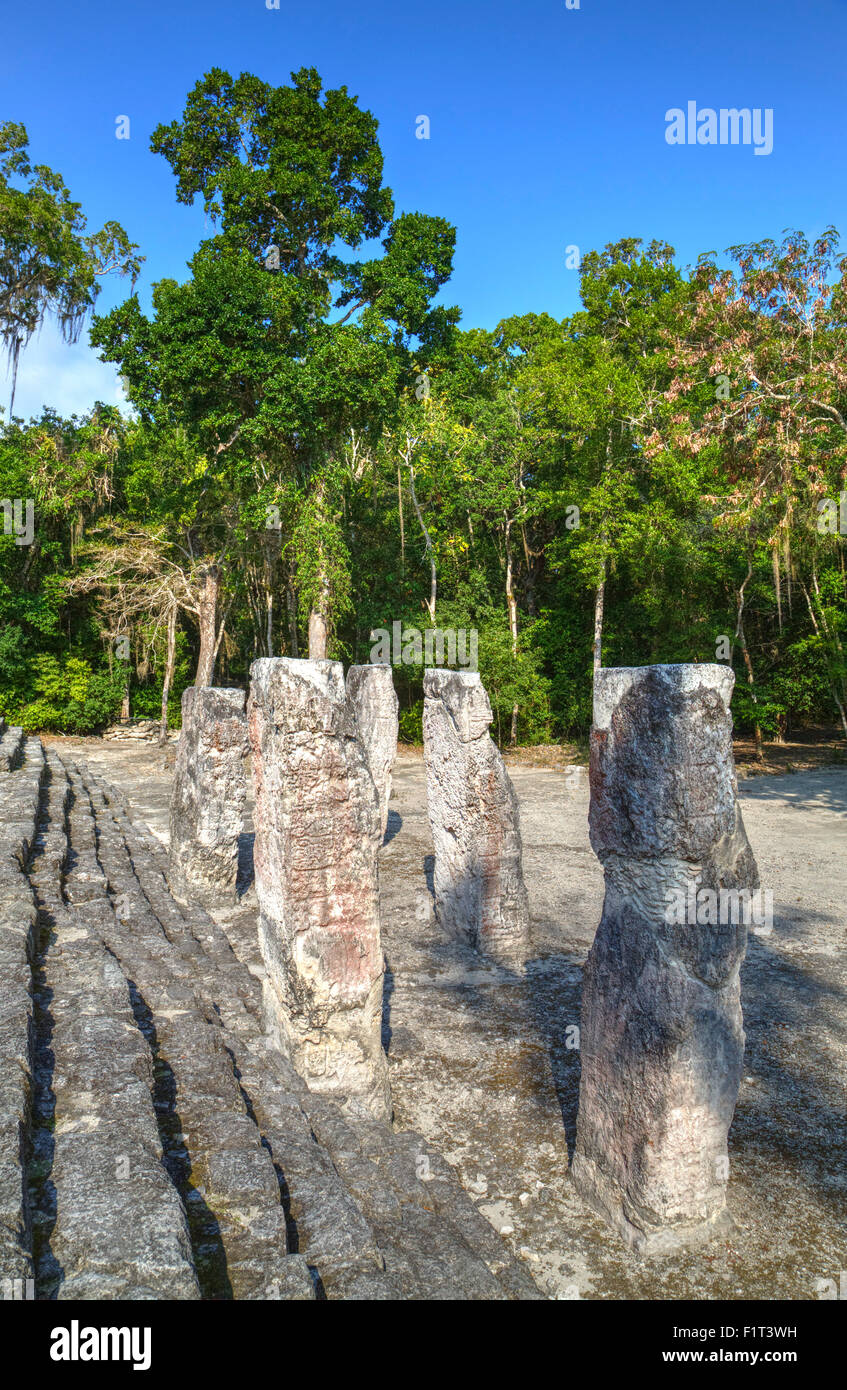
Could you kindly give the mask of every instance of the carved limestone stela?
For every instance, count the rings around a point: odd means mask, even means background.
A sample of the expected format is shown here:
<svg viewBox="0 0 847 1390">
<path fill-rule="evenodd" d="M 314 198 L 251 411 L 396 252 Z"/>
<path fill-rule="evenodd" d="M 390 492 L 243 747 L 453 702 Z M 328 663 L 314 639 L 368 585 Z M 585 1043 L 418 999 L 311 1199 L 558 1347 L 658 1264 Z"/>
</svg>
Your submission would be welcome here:
<svg viewBox="0 0 847 1390">
<path fill-rule="evenodd" d="M 398 699 L 394 688 L 392 668 L 387 664 L 352 665 L 348 671 L 346 681 L 347 696 L 354 709 L 368 764 L 379 794 L 382 836 L 384 836 L 388 820 L 388 808 L 392 785 L 391 774 L 397 751 L 398 735 Z"/>
<path fill-rule="evenodd" d="M 273 1033 L 311 1088 L 366 1106 L 376 1116 L 390 1115 L 387 1063 L 380 1040 L 384 962 L 380 938 L 378 852 L 382 837 L 380 798 L 346 691 L 342 665 L 331 660 L 267 659 L 252 663 L 248 718 L 256 796 L 254 856 L 261 950 L 267 970 L 266 1009 Z"/>
<path fill-rule="evenodd" d="M 234 897 L 238 866 L 238 851 L 246 793 L 243 759 L 247 751 L 246 694 L 243 690 L 208 687 L 189 687 L 182 696 L 182 730 L 178 745 L 170 809 L 169 877 L 173 891 L 183 898 L 193 896 L 204 902 L 218 903 Z"/>
<path fill-rule="evenodd" d="M 522 872 L 522 850 L 517 799 L 501 756 L 488 731 L 493 714 L 479 674 L 441 668 L 425 671 L 423 724 L 428 810 L 435 851 L 434 884 L 436 915 L 445 931 L 505 964 L 522 963 L 528 950 L 529 924 L 528 900 Z"/>
<path fill-rule="evenodd" d="M 757 889 L 759 877 L 738 807 L 729 706 L 735 676 L 728 667 L 706 664 L 602 669 L 596 674 L 590 762 L 590 840 L 604 868 L 606 900 L 584 975 L 581 1036 L 582 1072 L 573 1177 L 577 1190 L 634 1247 L 647 1253 L 699 1242 L 726 1227 L 727 1138 L 740 1084 L 744 1047 L 739 980 L 748 935 L 743 912 L 726 912 L 727 920 L 702 924 L 695 914 L 671 912 L 670 904 L 695 899 L 698 891 Z"/>
</svg>

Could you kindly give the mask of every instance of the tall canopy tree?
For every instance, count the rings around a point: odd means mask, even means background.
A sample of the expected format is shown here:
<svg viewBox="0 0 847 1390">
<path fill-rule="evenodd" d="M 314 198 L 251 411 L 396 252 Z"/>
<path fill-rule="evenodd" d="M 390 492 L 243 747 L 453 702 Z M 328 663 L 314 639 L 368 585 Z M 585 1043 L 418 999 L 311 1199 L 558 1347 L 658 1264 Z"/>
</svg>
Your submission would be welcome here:
<svg viewBox="0 0 847 1390">
<path fill-rule="evenodd" d="M 786 232 L 781 243 L 769 240 L 728 248 L 736 268 L 719 265 L 713 252 L 700 256 L 692 282 L 693 306 L 675 318 L 672 335 L 674 375 L 666 394 L 677 410 L 673 418 L 675 444 L 692 456 L 719 448 L 729 472 L 724 489 L 709 496 L 717 525 L 741 538 L 743 562 L 738 575 L 736 637 L 743 655 L 753 702 L 757 705 L 753 665 L 744 629 L 744 610 L 757 547 L 770 556 L 778 627 L 783 630 L 783 578 L 790 610 L 796 577 L 827 667 L 830 691 L 847 735 L 847 669 L 837 621 L 821 595 L 818 574 L 821 555 L 841 546 L 840 538 L 820 533 L 819 508 L 834 505 L 847 477 L 847 257 L 838 254 L 839 234 L 831 226 L 811 244 L 801 232 Z M 796 574 L 798 557 L 809 578 Z"/>
<path fill-rule="evenodd" d="M 450 275 L 455 233 L 445 220 L 416 213 L 395 216 L 391 191 L 384 186 L 376 120 L 344 88 L 325 92 L 314 68 L 292 74 L 293 86 L 274 88 L 247 73 L 237 78 L 215 68 L 189 94 L 182 120 L 156 128 L 151 147 L 169 160 L 177 179 L 177 199 L 188 204 L 199 195 L 218 230 L 194 255 L 188 282 L 161 281 L 154 290 L 154 318 L 145 318 L 135 297 L 95 325 L 93 337 L 106 358 L 120 363 L 136 406 L 150 419 L 186 425 L 199 439 L 212 468 L 223 468 L 248 507 L 279 507 L 297 492 L 290 551 L 309 631 L 310 654 L 325 656 L 332 623 L 343 609 L 348 561 L 339 493 L 343 447 L 352 430 L 374 440 L 397 404 L 398 384 L 412 369 L 412 353 L 442 342 L 459 315 L 431 302 Z M 344 253 L 369 246 L 374 254 L 362 260 Z"/>
<path fill-rule="evenodd" d="M 96 233 L 86 233 L 86 219 L 60 175 L 45 165 L 33 165 L 29 157 L 27 132 L 23 124 L 10 122 L 0 125 L 0 339 L 12 368 L 11 417 L 13 410 L 19 355 L 49 313 L 55 315 L 65 341 L 76 342 L 100 291 L 100 277 L 110 272 L 136 277 L 141 264 L 137 247 L 118 223 L 110 220 Z"/>
</svg>

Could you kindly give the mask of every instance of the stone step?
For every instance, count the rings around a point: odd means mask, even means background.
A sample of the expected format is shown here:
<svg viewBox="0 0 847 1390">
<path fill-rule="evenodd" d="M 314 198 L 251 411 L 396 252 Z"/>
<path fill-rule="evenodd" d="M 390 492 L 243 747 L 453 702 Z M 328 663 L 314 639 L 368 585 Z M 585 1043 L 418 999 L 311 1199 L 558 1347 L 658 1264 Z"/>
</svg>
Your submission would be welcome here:
<svg viewBox="0 0 847 1390">
<path fill-rule="evenodd" d="M 37 915 L 33 894 L 23 870 L 35 832 L 40 784 L 45 770 L 38 740 L 18 743 L 13 770 L 0 758 L 0 926 L 0 1282 L 0 1297 L 24 1297 L 27 1285 L 34 1277 L 31 1216 L 26 1179 L 26 1154 L 31 1118 L 33 1088 L 31 962 L 35 950 Z M 21 730 L 9 730 L 3 725 L 3 745 Z"/>
<path fill-rule="evenodd" d="M 22 742 L 16 767 L 9 770 L 0 770 L 0 861 L 6 863 L 12 858 L 23 868 L 35 835 L 39 793 L 45 766 L 44 754 L 39 739 L 27 738 Z"/>
<path fill-rule="evenodd" d="M 97 909 L 100 936 L 134 983 L 137 1010 L 155 1060 L 159 1085 L 159 1119 L 165 1142 L 167 1165 L 186 1205 L 202 1288 L 208 1297 L 264 1298 L 277 1296 L 268 1289 L 286 1288 L 294 1298 L 314 1296 L 304 1262 L 288 1263 L 285 1216 L 277 1174 L 237 1082 L 214 993 L 200 987 L 208 958 L 187 930 L 169 935 L 147 898 L 119 825 L 103 808 L 96 824 L 86 782 L 77 768 L 68 767 L 77 810 L 96 831 L 98 860 L 103 878 L 99 899 L 86 907 Z M 87 876 L 80 885 L 87 895 Z"/>
<path fill-rule="evenodd" d="M 469 1299 L 542 1298 L 540 1292 L 487 1220 L 477 1210 L 447 1163 L 417 1133 L 397 1131 L 366 1116 L 353 1119 L 326 1098 L 307 1093 L 303 1103 L 314 1133 L 330 1155 L 338 1173 L 371 1222 L 385 1262 L 386 1273 L 398 1297 Z M 409 1294 L 412 1282 L 425 1293 Z"/>
<path fill-rule="evenodd" d="M 225 934 L 201 907 L 175 903 L 166 887 L 167 856 L 155 835 L 131 821 L 123 796 L 85 770 L 101 827 L 108 815 L 120 829 L 132 854 L 133 870 L 174 945 L 188 932 L 193 946 L 188 955 L 203 971 L 198 987 L 220 1017 L 245 1098 L 267 1144 L 283 1186 L 290 1238 L 315 1270 L 323 1295 L 329 1298 L 541 1298 L 538 1289 L 464 1191 L 452 1170 L 415 1134 L 396 1134 L 391 1127 L 364 1114 L 350 1115 L 330 1099 L 311 1093 L 283 1056 L 268 1044 L 261 1017 L 259 981 L 235 958 Z M 415 1218 L 404 1212 L 414 1206 Z"/>
<path fill-rule="evenodd" d="M 151 835 L 128 820 L 121 797 L 98 779 L 90 778 L 100 828 L 100 855 L 133 926 L 139 912 L 155 910 L 172 947 L 171 963 L 189 964 L 197 977 L 183 976 L 182 986 L 201 998 L 206 1011 L 218 1019 L 226 1045 L 236 1062 L 240 1089 L 272 1155 L 285 1203 L 291 1240 L 316 1272 L 316 1283 L 325 1295 L 335 1267 L 361 1266 L 377 1272 L 382 1266 L 369 1225 L 346 1191 L 327 1154 L 317 1144 L 297 1097 L 306 1087 L 280 1055 L 268 1052 L 262 1021 L 259 984 L 235 956 L 222 931 L 202 909 L 179 904 L 169 895 L 163 876 L 167 861 Z M 296 1196 L 292 1199 L 288 1159 L 298 1143 L 303 1151 L 298 1154 Z M 285 1123 L 271 1134 L 266 1112 L 256 1096 L 272 1103 L 272 1115 Z M 277 1151 L 284 1132 L 286 1163 L 282 1167 Z M 124 859 L 121 863 L 113 832 L 120 831 Z"/>
<path fill-rule="evenodd" d="M 240 1037 L 231 1040 L 241 1083 L 286 1185 L 289 1225 L 309 1260 L 318 1270 L 326 1297 L 423 1297 L 434 1296 L 469 1297 L 467 1290 L 476 1287 L 478 1297 L 507 1297 L 492 1281 L 508 1270 L 503 1286 L 524 1298 L 542 1297 L 486 1219 L 476 1209 L 444 1161 L 437 1159 L 439 1181 L 431 1187 L 416 1175 L 417 1154 L 423 1170 L 429 1172 L 428 1146 L 416 1135 L 396 1136 L 389 1126 L 363 1118 L 351 1123 L 331 1100 L 312 1094 L 279 1054 L 268 1047 L 263 1033 L 252 1020 L 241 1021 Z M 391 1227 L 401 1228 L 401 1206 L 411 1203 L 427 1214 L 436 1190 L 449 1189 L 451 1201 L 441 1200 L 437 1226 L 453 1225 L 445 1246 L 458 1252 L 453 1268 L 462 1278 L 448 1278 L 449 1259 L 422 1269 L 422 1284 L 391 1244 Z M 130 822 L 120 799 L 98 781 L 99 796 L 119 818 L 149 899 L 153 900 L 152 877 L 159 893 L 167 859 L 156 838 Z M 218 956 L 223 935 L 203 909 L 180 905 L 179 912 L 190 924 L 196 943 L 216 942 Z M 387 1247 L 395 1268 L 403 1268 L 403 1282 L 386 1277 Z M 215 1003 L 223 1018 L 227 1007 L 220 989 L 215 992 Z M 357 1131 L 366 1134 L 374 1154 L 364 1154 Z M 210 959 L 203 976 L 209 985 L 217 964 Z M 242 980 L 258 994 L 258 985 L 245 970 Z M 420 1234 L 411 1232 L 407 1241 L 417 1251 Z M 381 1223 L 381 1242 L 376 1237 L 373 1223 Z M 231 959 L 231 951 L 224 937 L 223 955 Z M 472 1274 L 475 1259 L 486 1266 Z M 412 1296 L 407 1292 L 411 1279 L 416 1290 Z M 381 1167 L 371 1160 L 378 1154 Z M 450 1282 L 450 1295 L 442 1290 Z"/>
<path fill-rule="evenodd" d="M 3 723 L 0 729 L 0 773 L 12 770 L 19 766 L 24 742 L 24 735 L 21 727 L 10 727 Z"/>
<path fill-rule="evenodd" d="M 31 1193 L 36 1214 L 37 1296 L 60 1299 L 197 1299 L 199 1294 L 186 1222 L 179 1198 L 165 1170 L 152 1096 L 154 1065 L 135 1017 L 130 983 L 97 931 L 96 862 L 90 849 L 76 851 L 67 844 L 67 832 L 75 818 L 67 776 L 58 758 L 52 754 L 29 871 L 39 909 L 43 949 L 36 960 L 36 1107 L 31 1142 Z M 84 910 L 73 901 L 74 872 L 79 872 Z M 62 891 L 61 868 L 67 862 L 67 895 Z"/>
</svg>

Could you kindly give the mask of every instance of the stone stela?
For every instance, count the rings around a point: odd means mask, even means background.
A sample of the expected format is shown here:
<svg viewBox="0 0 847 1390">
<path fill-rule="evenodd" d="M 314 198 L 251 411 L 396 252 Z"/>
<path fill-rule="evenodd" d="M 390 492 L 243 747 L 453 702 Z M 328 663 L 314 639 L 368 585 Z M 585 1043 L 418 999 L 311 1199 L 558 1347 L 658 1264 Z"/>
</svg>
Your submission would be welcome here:
<svg viewBox="0 0 847 1390">
<path fill-rule="evenodd" d="M 200 901 L 214 903 L 234 899 L 238 867 L 238 850 L 246 792 L 244 758 L 247 752 L 246 694 L 243 690 L 208 687 L 186 689 L 182 698 L 182 731 L 178 745 L 170 812 L 169 878 L 172 890 L 178 897 L 196 896 Z"/>
<path fill-rule="evenodd" d="M 392 784 L 391 774 L 397 751 L 399 702 L 394 688 L 392 669 L 388 664 L 351 665 L 347 675 L 346 686 L 347 697 L 354 710 L 360 735 L 370 770 L 379 794 L 380 804 L 381 833 L 384 838 L 388 820 L 388 810 Z"/>
<path fill-rule="evenodd" d="M 738 808 L 729 709 L 734 677 L 724 665 L 681 665 L 599 670 L 595 682 L 590 768 L 590 840 L 606 875 L 603 914 L 586 966 L 581 1033 L 582 1074 L 573 1179 L 576 1189 L 631 1247 L 649 1253 L 701 1242 L 726 1228 L 727 1136 L 737 1097 L 744 1047 L 738 972 L 746 950 L 746 921 L 680 922 L 667 913 L 667 902 L 695 881 L 705 890 L 749 890 L 758 887 L 758 874 Z M 252 664 L 249 702 L 241 690 L 186 690 L 171 812 L 170 869 L 175 892 L 205 898 L 233 895 L 245 795 L 243 763 L 249 737 L 256 797 L 254 861 L 267 1035 L 313 1091 L 381 1121 L 392 1116 L 387 1064 L 381 1041 L 384 960 L 381 946 L 378 853 L 385 835 L 398 728 L 398 702 L 389 665 L 343 666 L 331 660 L 267 659 Z M 439 668 L 425 670 L 423 723 L 428 812 L 434 848 L 435 917 L 448 937 L 518 971 L 530 955 L 530 929 L 517 798 L 499 751 L 489 735 L 492 710 L 479 673 Z"/>
<path fill-rule="evenodd" d="M 347 698 L 341 662 L 266 658 L 252 664 L 248 718 L 256 797 L 254 863 L 259 910 L 259 940 L 267 971 L 265 996 L 270 1029 L 311 1088 L 360 1103 L 380 1118 L 391 1114 L 387 1062 L 381 1043 L 384 960 L 381 946 L 377 855 L 382 839 L 382 804 L 359 731 L 355 708 Z"/>
<path fill-rule="evenodd" d="M 528 900 L 522 872 L 522 848 L 517 799 L 503 760 L 488 731 L 492 718 L 490 703 L 479 674 L 432 668 L 425 672 L 423 725 L 428 810 L 435 852 L 434 882 L 436 918 L 447 933 L 506 965 L 522 965 L 528 948 L 529 924 Z"/>
<path fill-rule="evenodd" d="M 573 1177 L 577 1190 L 634 1248 L 649 1253 L 702 1242 L 730 1225 L 724 1202 L 728 1175 L 727 1137 L 740 1085 L 744 1047 L 739 976 L 748 938 L 744 920 L 709 926 L 668 921 L 668 890 L 684 889 L 697 874 L 706 888 L 757 888 L 759 875 L 738 808 L 729 705 L 735 677 L 728 667 L 707 664 L 601 669 L 595 679 L 590 761 L 590 840 L 606 875 L 604 907 L 584 975 L 581 1036 L 582 1071 Z"/>
</svg>

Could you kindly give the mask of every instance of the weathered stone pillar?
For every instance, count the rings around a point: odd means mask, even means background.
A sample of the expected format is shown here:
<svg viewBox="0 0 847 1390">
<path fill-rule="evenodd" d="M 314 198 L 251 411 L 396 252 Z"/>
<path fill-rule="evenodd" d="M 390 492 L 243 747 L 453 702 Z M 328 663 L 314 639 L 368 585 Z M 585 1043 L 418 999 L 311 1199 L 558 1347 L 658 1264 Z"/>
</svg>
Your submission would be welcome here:
<svg viewBox="0 0 847 1390">
<path fill-rule="evenodd" d="M 386 664 L 352 665 L 348 671 L 346 681 L 347 696 L 353 706 L 369 766 L 380 798 L 381 825 L 383 838 L 387 827 L 389 802 L 392 782 L 391 773 L 397 750 L 398 734 L 398 699 L 394 688 L 392 668 Z"/>
<path fill-rule="evenodd" d="M 379 798 L 346 694 L 341 663 L 327 660 L 261 659 L 252 664 L 248 717 L 256 795 L 254 864 L 260 913 L 259 936 L 268 975 L 265 994 L 269 1024 L 279 1043 L 311 1088 L 343 1101 L 355 1099 L 383 1118 L 391 1115 L 387 1063 L 380 1043 L 384 962 L 380 937 L 377 854 L 381 839 Z"/>
<path fill-rule="evenodd" d="M 590 839 L 605 871 L 605 904 L 584 976 L 581 1037 L 582 1074 L 573 1179 L 578 1190 L 637 1250 L 658 1251 L 701 1242 L 726 1225 L 727 1135 L 736 1102 L 744 1051 L 739 978 L 747 937 L 742 898 L 725 890 L 757 889 L 758 874 L 737 803 L 729 705 L 735 676 L 726 666 L 706 664 L 601 669 L 595 677 L 590 766 Z"/>
<path fill-rule="evenodd" d="M 212 903 L 234 897 L 238 866 L 238 850 L 246 791 L 243 760 L 247 752 L 246 691 L 209 687 L 189 687 L 182 696 L 182 729 L 178 743 L 170 811 L 169 880 L 176 895 Z"/>
<path fill-rule="evenodd" d="M 522 874 L 522 850 L 517 799 L 499 751 L 487 732 L 493 713 L 479 674 L 445 669 L 432 669 L 425 671 L 423 723 L 428 809 L 435 851 L 434 886 L 437 918 L 446 931 L 507 965 L 522 962 L 528 948 L 529 924 L 528 900 Z"/>
</svg>

